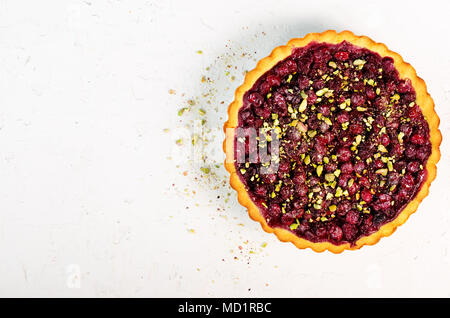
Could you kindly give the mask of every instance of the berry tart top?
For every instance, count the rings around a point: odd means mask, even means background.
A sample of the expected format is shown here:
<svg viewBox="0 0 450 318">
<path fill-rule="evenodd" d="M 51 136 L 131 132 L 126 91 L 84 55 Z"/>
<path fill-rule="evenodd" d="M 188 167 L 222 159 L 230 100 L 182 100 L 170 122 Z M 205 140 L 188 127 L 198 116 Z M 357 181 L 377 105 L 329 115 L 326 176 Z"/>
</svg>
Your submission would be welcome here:
<svg viewBox="0 0 450 318">
<path fill-rule="evenodd" d="M 341 32 L 327 31 L 319 34 L 312 33 L 301 39 L 293 39 L 285 46 L 276 47 L 270 55 L 259 62 L 254 70 L 248 73 L 243 84 L 236 90 L 235 99 L 228 109 L 229 118 L 224 127 L 226 134 L 224 148 L 227 158 L 224 164 L 231 175 L 230 183 L 238 193 L 239 202 L 248 209 L 250 217 L 261 223 L 264 230 L 275 233 L 281 241 L 290 241 L 300 248 L 309 247 L 318 252 L 326 250 L 339 253 L 346 249 L 355 249 L 378 242 L 381 237 L 389 235 L 414 212 L 423 198 L 427 195 L 430 184 L 436 175 L 436 164 L 440 157 L 439 146 L 442 138 L 438 128 L 439 120 L 423 80 L 418 77 L 412 66 L 404 62 L 400 55 L 388 50 L 385 45 L 347 31 Z"/>
</svg>

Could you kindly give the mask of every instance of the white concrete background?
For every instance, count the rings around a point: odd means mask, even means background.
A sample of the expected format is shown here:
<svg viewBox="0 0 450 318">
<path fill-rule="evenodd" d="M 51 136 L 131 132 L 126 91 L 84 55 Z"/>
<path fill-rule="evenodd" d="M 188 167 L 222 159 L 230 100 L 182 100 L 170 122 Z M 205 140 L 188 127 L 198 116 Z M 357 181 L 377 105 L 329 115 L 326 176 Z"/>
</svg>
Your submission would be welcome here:
<svg viewBox="0 0 450 318">
<path fill-rule="evenodd" d="M 195 1 L 0 1 L 0 296 L 32 296 L 95 297 L 200 296 L 312 297 L 329 296 L 450 296 L 449 139 L 450 58 L 448 1 Z M 244 70 L 253 68 L 256 60 L 268 55 L 273 47 L 283 44 L 291 38 L 327 29 L 350 30 L 385 43 L 411 63 L 426 81 L 440 117 L 443 140 L 437 180 L 416 214 L 392 236 L 371 247 L 338 255 L 299 250 L 274 238 L 249 219 L 232 192 L 225 204 L 229 188 L 223 181 L 226 175 L 222 167 L 211 166 L 211 176 L 200 178 L 199 164 L 176 161 L 173 133 L 191 122 L 184 116 L 178 117 L 177 112 L 192 97 L 207 111 L 210 143 L 220 149 L 221 127 L 235 88 L 242 82 Z M 202 74 L 211 78 L 211 82 L 201 83 Z M 212 96 L 202 96 L 207 90 L 213 90 Z"/>
</svg>

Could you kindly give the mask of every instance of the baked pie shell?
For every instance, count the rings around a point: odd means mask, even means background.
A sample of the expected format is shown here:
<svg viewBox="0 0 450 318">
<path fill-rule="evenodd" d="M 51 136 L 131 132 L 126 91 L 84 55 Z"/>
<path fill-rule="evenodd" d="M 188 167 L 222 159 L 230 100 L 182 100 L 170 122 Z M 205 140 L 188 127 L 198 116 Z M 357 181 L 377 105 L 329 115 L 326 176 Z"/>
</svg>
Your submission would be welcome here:
<svg viewBox="0 0 450 318">
<path fill-rule="evenodd" d="M 440 152 L 439 148 L 442 136 L 438 128 L 440 120 L 435 111 L 433 100 L 427 91 L 426 83 L 416 74 L 415 69 L 409 64 L 405 62 L 399 54 L 389 50 L 385 44 L 376 42 L 366 36 L 358 36 L 349 31 L 337 32 L 333 30 L 329 30 L 322 33 L 309 33 L 305 37 L 291 39 L 286 45 L 275 48 L 268 57 L 261 59 L 253 70 L 247 73 L 243 84 L 235 90 L 235 98 L 228 108 L 228 120 L 224 125 L 224 131 L 226 135 L 223 145 L 223 149 L 226 155 L 225 167 L 230 174 L 230 184 L 237 192 L 239 203 L 248 209 L 249 217 L 260 223 L 262 227 L 266 232 L 275 234 L 280 241 L 293 243 L 296 247 L 301 249 L 310 248 L 317 252 L 330 251 L 334 253 L 340 253 L 346 250 L 357 250 L 363 246 L 376 244 L 381 238 L 389 236 L 401 225 L 406 222 L 410 215 L 416 211 L 421 201 L 428 195 L 430 185 L 436 176 L 436 165 L 440 158 Z M 243 183 L 237 173 L 234 162 L 234 130 L 238 125 L 238 113 L 243 104 L 243 95 L 250 90 L 258 79 L 282 60 L 290 56 L 294 48 L 307 46 L 311 42 L 322 42 L 330 44 L 337 44 L 343 41 L 346 41 L 357 46 L 366 48 L 377 53 L 383 57 L 388 56 L 392 58 L 401 79 L 409 78 L 416 92 L 416 100 L 429 125 L 432 150 L 426 165 L 427 177 L 415 198 L 411 200 L 398 216 L 390 222 L 385 224 L 377 231 L 368 236 L 362 237 L 353 244 L 348 243 L 337 245 L 330 242 L 313 242 L 299 237 L 286 229 L 269 226 L 261 212 L 251 199 Z"/>
</svg>

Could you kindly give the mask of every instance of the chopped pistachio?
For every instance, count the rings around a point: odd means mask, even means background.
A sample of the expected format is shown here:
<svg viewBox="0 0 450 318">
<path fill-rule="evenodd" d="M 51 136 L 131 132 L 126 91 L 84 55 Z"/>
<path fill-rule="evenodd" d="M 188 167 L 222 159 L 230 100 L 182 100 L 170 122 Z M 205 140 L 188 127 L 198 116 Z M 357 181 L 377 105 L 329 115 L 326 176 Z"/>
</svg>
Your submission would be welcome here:
<svg viewBox="0 0 450 318">
<path fill-rule="evenodd" d="M 383 168 L 385 169 L 380 169 L 376 170 L 377 175 L 378 174 L 382 174 L 380 175 L 386 176 L 388 172 L 388 169 Z"/>
<path fill-rule="evenodd" d="M 361 112 L 367 111 L 367 108 L 365 107 L 361 107 L 359 106 L 358 105 L 357 110 Z"/>
<path fill-rule="evenodd" d="M 384 152 L 388 152 L 386 148 L 381 144 L 379 144 L 378 147 L 378 151 Z"/>
<path fill-rule="evenodd" d="M 317 132 L 314 130 L 309 130 L 308 132 L 308 136 L 312 138 L 316 135 Z"/>
<path fill-rule="evenodd" d="M 398 94 L 394 94 L 391 98 L 391 102 L 396 101 L 398 101 L 400 99 L 400 95 Z"/>
<path fill-rule="evenodd" d="M 307 94 L 303 91 L 302 90 L 300 94 L 303 99 L 307 99 L 308 95 L 307 97 Z"/>
<path fill-rule="evenodd" d="M 402 132 L 400 132 L 397 137 L 398 137 L 398 139 L 399 143 L 403 143 L 403 141 L 404 133 Z"/>
<path fill-rule="evenodd" d="M 194 134 L 192 137 L 192 141 L 191 139 L 192 145 L 195 145 L 198 141 L 199 137 L 198 134 Z"/>
<path fill-rule="evenodd" d="M 328 64 L 330 67 L 335 68 L 337 67 L 337 65 L 334 61 L 330 61 Z"/>
<path fill-rule="evenodd" d="M 297 129 L 302 132 L 307 132 L 308 129 L 306 125 L 301 122 L 298 122 L 296 126 Z"/>
<path fill-rule="evenodd" d="M 388 161 L 387 166 L 389 171 L 393 171 L 393 165 L 391 161 Z"/>
<path fill-rule="evenodd" d="M 321 89 L 318 91 L 316 93 L 317 96 L 321 96 L 325 94 L 325 93 L 329 91 L 329 90 L 328 88 L 324 88 L 322 89 Z"/>
<path fill-rule="evenodd" d="M 306 110 L 307 104 L 307 100 L 305 97 L 301 103 L 299 107 L 299 112 L 304 112 Z"/>
<path fill-rule="evenodd" d="M 310 157 L 311 156 L 307 155 L 304 160 L 304 163 L 307 165 L 309 165 L 311 161 Z"/>
<path fill-rule="evenodd" d="M 354 181 L 353 177 L 352 179 L 349 180 L 347 184 L 349 188 L 350 187 L 353 185 Z"/>
<path fill-rule="evenodd" d="M 325 180 L 329 182 L 333 182 L 335 179 L 335 175 L 333 173 L 329 173 L 325 175 Z"/>
<path fill-rule="evenodd" d="M 186 107 L 182 108 L 178 111 L 178 116 L 182 116 L 184 112 L 188 110 L 188 108 Z"/>
<path fill-rule="evenodd" d="M 321 165 L 317 166 L 316 171 L 316 172 L 319 177 L 321 176 L 323 169 L 323 167 L 324 166 Z"/>
<path fill-rule="evenodd" d="M 293 223 L 290 225 L 290 229 L 292 230 L 296 230 L 298 228 L 299 224 L 297 223 Z"/>
<path fill-rule="evenodd" d="M 208 174 L 209 174 L 210 170 L 208 167 L 201 167 L 200 169 L 203 173 Z M 242 169 L 241 168 L 241 173 L 243 174 L 245 173 L 245 169 Z M 244 171 L 243 173 L 242 170 Z"/>
<path fill-rule="evenodd" d="M 361 59 L 357 59 L 353 61 L 353 65 L 356 66 L 363 66 L 366 62 L 366 61 Z"/>
</svg>

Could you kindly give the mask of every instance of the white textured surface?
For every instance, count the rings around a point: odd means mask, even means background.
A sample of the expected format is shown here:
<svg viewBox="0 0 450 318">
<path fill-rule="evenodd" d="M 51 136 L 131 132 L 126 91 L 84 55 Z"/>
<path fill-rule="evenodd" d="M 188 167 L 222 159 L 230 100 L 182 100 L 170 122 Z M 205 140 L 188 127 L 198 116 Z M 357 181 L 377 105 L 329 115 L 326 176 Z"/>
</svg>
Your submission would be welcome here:
<svg viewBox="0 0 450 318">
<path fill-rule="evenodd" d="M 209 1 L 112 1 L 1 1 L 0 7 L 0 296 L 322 296 L 450 296 L 449 144 L 450 48 L 447 36 L 450 32 L 449 1 L 364 1 Z M 263 232 L 258 224 L 250 221 L 232 193 L 228 202 L 223 201 L 230 189 L 221 183 L 225 175 L 223 168 L 211 168 L 219 177 L 196 180 L 200 166 L 187 162 L 176 165 L 172 151 L 174 128 L 190 123 L 176 114 L 189 98 L 196 98 L 206 112 L 212 145 L 220 146 L 222 121 L 234 90 L 242 82 L 244 70 L 253 68 L 256 60 L 269 54 L 272 48 L 309 32 L 331 29 L 348 29 L 385 43 L 411 63 L 426 81 L 441 120 L 441 130 L 444 136 L 437 180 L 416 214 L 392 236 L 371 247 L 338 255 L 299 250 Z M 200 83 L 202 74 L 211 77 L 213 83 Z M 212 97 L 201 95 L 213 87 Z M 230 75 L 225 75 L 230 64 Z"/>
</svg>

